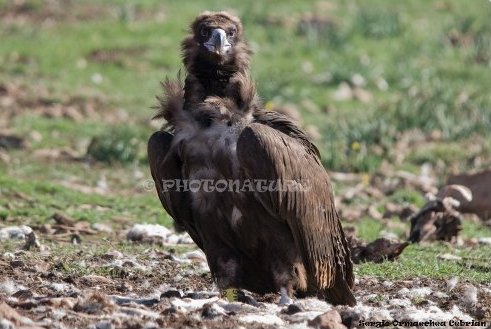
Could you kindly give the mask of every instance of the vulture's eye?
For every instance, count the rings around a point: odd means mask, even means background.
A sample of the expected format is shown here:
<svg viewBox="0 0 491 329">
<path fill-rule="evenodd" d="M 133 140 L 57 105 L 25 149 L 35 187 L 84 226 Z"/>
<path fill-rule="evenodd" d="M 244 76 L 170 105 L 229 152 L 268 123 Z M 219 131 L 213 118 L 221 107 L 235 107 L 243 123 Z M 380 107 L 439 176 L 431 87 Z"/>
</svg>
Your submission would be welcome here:
<svg viewBox="0 0 491 329">
<path fill-rule="evenodd" d="M 232 29 L 228 31 L 228 36 L 230 37 L 234 37 L 236 33 L 236 29 Z"/>
<path fill-rule="evenodd" d="M 201 36 L 206 37 L 209 35 L 209 29 L 206 27 L 202 27 L 200 31 L 201 35 Z"/>
</svg>

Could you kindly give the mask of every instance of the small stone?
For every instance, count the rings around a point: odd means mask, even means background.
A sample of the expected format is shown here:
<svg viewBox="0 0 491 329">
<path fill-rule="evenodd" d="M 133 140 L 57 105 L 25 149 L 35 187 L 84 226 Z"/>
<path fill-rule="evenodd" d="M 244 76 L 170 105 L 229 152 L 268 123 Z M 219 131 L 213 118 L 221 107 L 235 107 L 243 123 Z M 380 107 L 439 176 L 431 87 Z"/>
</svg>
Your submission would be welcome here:
<svg viewBox="0 0 491 329">
<path fill-rule="evenodd" d="M 113 329 L 115 328 L 113 324 L 111 322 L 107 321 L 100 321 L 102 322 L 98 322 L 95 326 L 96 329 Z"/>
<path fill-rule="evenodd" d="M 352 328 L 356 326 L 361 318 L 360 314 L 357 313 L 351 310 L 345 309 L 340 312 L 340 315 L 342 319 L 342 323 L 348 328 Z"/>
<path fill-rule="evenodd" d="M 162 315 L 170 315 L 178 313 L 178 311 L 179 311 L 177 307 L 173 306 L 167 308 L 162 311 Z"/>
<path fill-rule="evenodd" d="M 116 286 L 116 289 L 120 292 L 131 292 L 133 290 L 133 286 L 127 282 L 124 282 L 124 281 L 120 283 Z"/>
<path fill-rule="evenodd" d="M 10 266 L 14 268 L 23 267 L 24 267 L 25 264 L 24 263 L 22 260 L 13 260 L 10 262 Z"/>
<path fill-rule="evenodd" d="M 331 310 L 318 316 L 312 320 L 308 322 L 309 326 L 319 329 L 346 329 L 346 326 L 343 324 L 341 316 L 336 310 Z"/>
<path fill-rule="evenodd" d="M 20 300 L 24 300 L 32 298 L 34 295 L 32 291 L 27 289 L 18 290 L 18 291 L 11 296 L 17 298 Z"/>
<path fill-rule="evenodd" d="M 182 298 L 182 293 L 176 290 L 168 290 L 164 292 L 163 292 L 160 297 L 163 298 L 174 298 L 172 297 L 178 298 Z"/>
<path fill-rule="evenodd" d="M 75 312 L 90 314 L 100 314 L 105 310 L 109 310 L 114 309 L 114 302 L 107 296 L 101 293 L 96 292 L 81 299 L 77 302 L 73 308 Z"/>
<path fill-rule="evenodd" d="M 206 319 L 213 319 L 219 316 L 221 316 L 226 315 L 226 311 L 221 307 L 215 303 L 211 303 L 213 304 L 205 304 L 202 309 L 201 316 Z"/>
<path fill-rule="evenodd" d="M 291 304 L 282 312 L 289 315 L 297 314 L 295 313 L 303 312 L 303 310 L 299 305 L 295 304 Z"/>
</svg>

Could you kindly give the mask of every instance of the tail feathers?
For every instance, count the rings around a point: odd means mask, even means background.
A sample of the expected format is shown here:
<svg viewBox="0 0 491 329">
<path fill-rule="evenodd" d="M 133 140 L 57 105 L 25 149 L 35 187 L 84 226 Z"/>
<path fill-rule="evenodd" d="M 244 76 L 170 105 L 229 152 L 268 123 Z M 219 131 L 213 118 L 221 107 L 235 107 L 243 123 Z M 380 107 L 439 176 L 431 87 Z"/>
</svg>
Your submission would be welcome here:
<svg viewBox="0 0 491 329">
<path fill-rule="evenodd" d="M 356 300 L 352 291 L 354 284 L 353 264 L 351 258 L 351 251 L 348 245 L 348 243 L 340 224 L 338 226 L 339 232 L 338 239 L 336 239 L 337 249 L 336 262 L 337 266 L 334 279 L 334 284 L 329 287 L 322 290 L 325 300 L 334 305 L 347 305 L 352 306 L 356 305 Z"/>
<path fill-rule="evenodd" d="M 355 306 L 357 303 L 352 291 L 347 282 L 342 278 L 338 280 L 338 277 L 333 287 L 325 289 L 321 294 L 324 299 L 328 302 L 334 305 L 344 305 Z"/>
<path fill-rule="evenodd" d="M 154 115 L 153 119 L 165 119 L 167 122 L 167 126 L 174 127 L 176 121 L 179 114 L 183 110 L 184 98 L 184 86 L 179 72 L 176 80 L 171 80 L 167 78 L 161 83 L 163 90 L 163 96 L 156 96 L 159 103 L 155 108 L 157 109 L 157 113 Z"/>
</svg>

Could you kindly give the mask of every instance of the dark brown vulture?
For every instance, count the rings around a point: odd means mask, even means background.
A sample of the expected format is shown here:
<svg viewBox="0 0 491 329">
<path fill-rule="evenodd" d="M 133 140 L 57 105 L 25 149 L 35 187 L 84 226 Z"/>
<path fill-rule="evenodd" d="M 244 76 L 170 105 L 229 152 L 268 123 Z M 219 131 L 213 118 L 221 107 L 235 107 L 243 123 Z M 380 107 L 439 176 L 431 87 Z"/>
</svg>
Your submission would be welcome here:
<svg viewBox="0 0 491 329">
<path fill-rule="evenodd" d="M 249 73 L 250 51 L 244 39 L 242 26 L 238 18 L 223 12 L 205 12 L 197 17 L 191 26 L 191 34 L 183 41 L 182 46 L 186 76 L 184 86 L 179 80 L 163 82 L 164 93 L 157 116 L 165 119 L 167 123 L 164 129 L 151 136 L 148 145 L 149 162 L 160 200 L 166 210 L 179 226 L 183 227 L 206 255 L 212 275 L 221 291 L 240 288 L 258 293 L 281 292 L 281 304 L 292 302 L 289 297 L 315 295 L 333 304 L 356 305 L 352 291 L 354 280 L 350 251 L 335 208 L 330 180 L 321 163 L 318 150 L 292 121 L 283 115 L 263 110 Z"/>
</svg>

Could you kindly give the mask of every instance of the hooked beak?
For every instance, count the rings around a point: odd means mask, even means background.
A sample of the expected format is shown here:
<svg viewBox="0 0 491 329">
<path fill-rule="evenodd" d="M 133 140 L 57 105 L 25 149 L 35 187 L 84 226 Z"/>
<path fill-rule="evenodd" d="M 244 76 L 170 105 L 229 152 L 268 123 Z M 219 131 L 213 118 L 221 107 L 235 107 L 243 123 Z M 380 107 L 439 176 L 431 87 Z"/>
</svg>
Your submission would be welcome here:
<svg viewBox="0 0 491 329">
<path fill-rule="evenodd" d="M 207 42 L 203 44 L 208 50 L 209 51 L 215 53 L 219 55 L 223 55 L 227 53 L 230 49 L 232 45 L 228 42 L 226 32 L 222 29 L 218 28 L 212 30 L 211 36 Z"/>
</svg>

